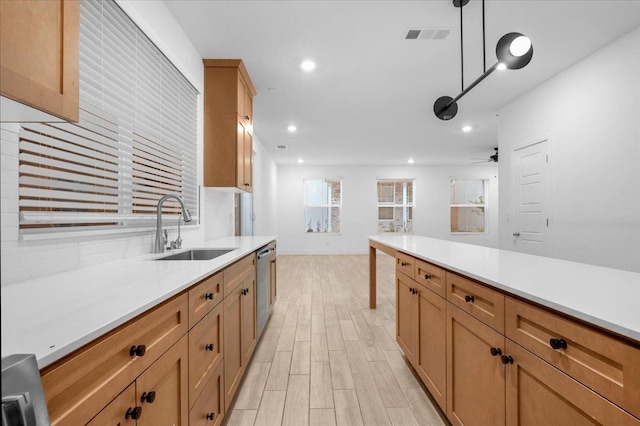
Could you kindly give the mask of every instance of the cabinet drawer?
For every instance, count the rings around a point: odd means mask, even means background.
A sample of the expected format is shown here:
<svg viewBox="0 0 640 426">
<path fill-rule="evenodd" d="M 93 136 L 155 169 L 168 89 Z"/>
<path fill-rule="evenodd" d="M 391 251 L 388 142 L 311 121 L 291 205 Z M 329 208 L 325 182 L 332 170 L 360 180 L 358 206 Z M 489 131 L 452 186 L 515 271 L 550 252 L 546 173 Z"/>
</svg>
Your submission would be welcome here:
<svg viewBox="0 0 640 426">
<path fill-rule="evenodd" d="M 578 382 L 534 355 L 527 350 L 507 339 L 506 350 L 513 358 L 513 364 L 507 366 L 506 411 L 506 426 L 551 425 L 584 425 L 639 426 L 640 421 Z"/>
<path fill-rule="evenodd" d="M 240 283 L 244 281 L 245 276 L 247 273 L 255 275 L 255 267 L 256 263 L 255 252 L 249 255 L 231 265 L 223 270 L 224 284 L 224 297 L 227 297 Z"/>
<path fill-rule="evenodd" d="M 189 333 L 189 403 L 190 407 L 193 405 L 218 365 L 222 361 L 223 353 L 223 304 L 219 304 L 215 309 L 207 314 Z"/>
<path fill-rule="evenodd" d="M 482 284 L 477 283 L 469 279 L 447 271 L 446 274 L 447 298 L 450 302 L 479 319 L 496 330 L 504 334 L 504 295 Z"/>
<path fill-rule="evenodd" d="M 506 297 L 506 336 L 606 398 L 635 415 L 640 417 L 640 350 L 596 330 L 550 312 L 512 298 Z M 552 349 L 551 339 L 557 339 L 553 342 L 560 349 Z"/>
<path fill-rule="evenodd" d="M 220 363 L 205 386 L 205 388 L 193 407 L 190 412 L 189 417 L 189 426 L 217 426 L 221 424 L 225 414 L 224 403 L 224 386 L 223 363 Z"/>
<path fill-rule="evenodd" d="M 409 278 L 414 279 L 415 277 L 415 263 L 416 259 L 406 254 L 397 251 L 396 256 L 396 271 L 400 271 L 409 277 Z"/>
<path fill-rule="evenodd" d="M 424 286 L 430 290 L 443 297 L 445 297 L 446 291 L 446 285 L 445 270 L 432 264 L 415 258 L 415 281 Z"/>
<path fill-rule="evenodd" d="M 210 276 L 190 290 L 188 294 L 189 304 L 189 328 L 191 328 L 197 323 L 221 301 L 223 297 L 223 273 L 219 272 Z"/>
<path fill-rule="evenodd" d="M 187 332 L 187 312 L 188 308 L 187 293 L 168 301 L 89 344 L 72 355 L 48 367 L 41 372 L 50 418 L 52 425 L 74 425 L 85 424 L 90 420 Z M 141 354 L 144 345 L 143 355 L 130 354 L 132 349 L 139 348 Z"/>
<path fill-rule="evenodd" d="M 137 412 L 133 410 L 141 410 L 140 404 L 137 401 L 135 393 L 135 383 L 132 383 L 114 400 L 97 415 L 87 426 L 103 426 L 107 425 L 130 426 L 136 426 L 136 421 L 131 417 Z M 126 415 L 130 412 L 129 416 Z"/>
</svg>

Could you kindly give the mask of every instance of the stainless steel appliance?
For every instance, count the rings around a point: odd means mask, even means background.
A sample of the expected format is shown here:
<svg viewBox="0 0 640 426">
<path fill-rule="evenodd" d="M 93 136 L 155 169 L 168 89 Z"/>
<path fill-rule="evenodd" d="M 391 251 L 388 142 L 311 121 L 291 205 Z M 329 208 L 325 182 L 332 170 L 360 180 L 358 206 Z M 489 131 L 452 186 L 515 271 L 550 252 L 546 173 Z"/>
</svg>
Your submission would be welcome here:
<svg viewBox="0 0 640 426">
<path fill-rule="evenodd" d="M 2 358 L 2 426 L 49 426 L 50 422 L 39 371 L 34 354 L 17 354 Z"/>
<path fill-rule="evenodd" d="M 257 337 L 259 338 L 263 331 L 269 316 L 269 289 L 270 285 L 269 280 L 269 256 L 274 251 L 266 246 L 258 251 L 257 258 L 257 285 L 256 294 L 257 298 L 256 302 L 257 306 Z"/>
</svg>

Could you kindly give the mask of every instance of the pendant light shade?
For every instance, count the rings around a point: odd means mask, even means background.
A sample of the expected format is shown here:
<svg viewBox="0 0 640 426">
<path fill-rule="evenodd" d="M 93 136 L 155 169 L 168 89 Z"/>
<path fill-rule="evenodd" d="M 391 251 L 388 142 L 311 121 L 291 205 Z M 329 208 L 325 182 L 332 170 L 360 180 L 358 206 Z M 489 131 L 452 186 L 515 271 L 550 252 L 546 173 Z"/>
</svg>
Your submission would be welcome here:
<svg viewBox="0 0 640 426">
<path fill-rule="evenodd" d="M 499 62 L 505 64 L 506 67 L 511 70 L 520 69 L 527 65 L 531 61 L 533 54 L 533 47 L 529 38 L 520 33 L 512 32 L 501 37 L 496 46 L 496 55 Z"/>
</svg>

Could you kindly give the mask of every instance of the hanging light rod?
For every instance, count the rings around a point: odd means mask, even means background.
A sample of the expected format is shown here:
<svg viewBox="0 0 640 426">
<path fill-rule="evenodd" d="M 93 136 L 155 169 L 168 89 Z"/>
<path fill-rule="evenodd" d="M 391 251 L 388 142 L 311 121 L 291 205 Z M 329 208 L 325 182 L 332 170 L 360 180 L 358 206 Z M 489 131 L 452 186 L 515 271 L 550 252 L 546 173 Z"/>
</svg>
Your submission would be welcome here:
<svg viewBox="0 0 640 426">
<path fill-rule="evenodd" d="M 504 35 L 498 42 L 496 48 L 496 54 L 498 61 L 467 87 L 463 89 L 461 93 L 454 98 L 447 96 L 443 96 L 437 99 L 433 108 L 435 115 L 442 120 L 449 120 L 455 117 L 458 111 L 457 101 L 471 90 L 497 69 L 504 67 L 508 69 L 519 69 L 525 66 L 531 61 L 533 54 L 533 47 L 529 38 L 518 32 L 512 32 Z M 467 4 L 469 0 L 453 0 L 453 6 L 461 8 L 461 23 L 462 21 L 462 7 Z M 463 52 L 462 49 L 462 29 L 461 32 L 461 57 Z M 484 0 L 483 1 L 483 22 L 484 20 Z M 484 39 L 484 25 L 483 27 L 483 41 Z M 463 86 L 464 88 L 464 81 L 462 78 Z"/>
</svg>

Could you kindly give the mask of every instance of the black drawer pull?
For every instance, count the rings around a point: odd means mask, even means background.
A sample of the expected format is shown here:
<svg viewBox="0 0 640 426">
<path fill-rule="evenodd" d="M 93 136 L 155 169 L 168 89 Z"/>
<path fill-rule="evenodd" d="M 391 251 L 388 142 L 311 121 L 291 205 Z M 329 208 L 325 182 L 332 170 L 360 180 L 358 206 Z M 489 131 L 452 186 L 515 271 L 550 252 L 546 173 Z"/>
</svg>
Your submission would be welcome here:
<svg viewBox="0 0 640 426">
<path fill-rule="evenodd" d="M 144 345 L 140 345 L 136 346 L 131 346 L 130 351 L 130 356 L 136 356 L 141 357 L 145 355 L 146 351 L 146 346 Z"/>
<path fill-rule="evenodd" d="M 495 356 L 502 355 L 502 352 L 500 348 L 496 348 L 492 347 L 491 349 L 490 347 L 490 352 L 492 356 Z"/>
<path fill-rule="evenodd" d="M 408 265 L 407 264 L 406 262 L 401 262 L 401 266 L 403 267 Z"/>
<path fill-rule="evenodd" d="M 216 413 L 207 413 L 206 415 L 206 419 L 209 420 L 214 420 L 215 414 Z"/>
<path fill-rule="evenodd" d="M 125 414 L 125 419 L 127 419 L 132 418 L 130 419 L 136 420 L 140 419 L 142 411 L 142 407 L 135 407 L 131 408 L 130 406 Z"/>
<path fill-rule="evenodd" d="M 156 393 L 155 391 L 151 391 L 149 392 L 143 392 L 142 396 L 141 397 L 141 402 L 153 403 L 155 401 Z"/>
<path fill-rule="evenodd" d="M 430 274 L 425 274 L 425 280 L 430 280 L 432 277 Z"/>
<path fill-rule="evenodd" d="M 565 349 L 567 348 L 567 344 L 565 339 L 561 339 L 551 338 L 550 341 L 550 346 L 555 350 L 561 349 Z"/>
<path fill-rule="evenodd" d="M 213 351 L 214 349 L 214 344 L 210 343 L 205 346 L 205 350 L 209 351 Z"/>
<path fill-rule="evenodd" d="M 512 357 L 508 355 L 502 355 L 501 358 L 501 362 L 506 365 L 507 364 L 513 364 L 513 362 L 514 362 Z"/>
<path fill-rule="evenodd" d="M 206 293 L 204 297 L 206 298 L 204 299 L 212 300 L 214 298 L 214 294 L 212 293 Z"/>
<path fill-rule="evenodd" d="M 474 296 L 472 295 L 466 295 L 464 298 L 465 302 L 469 303 L 473 303 L 475 300 Z"/>
</svg>

